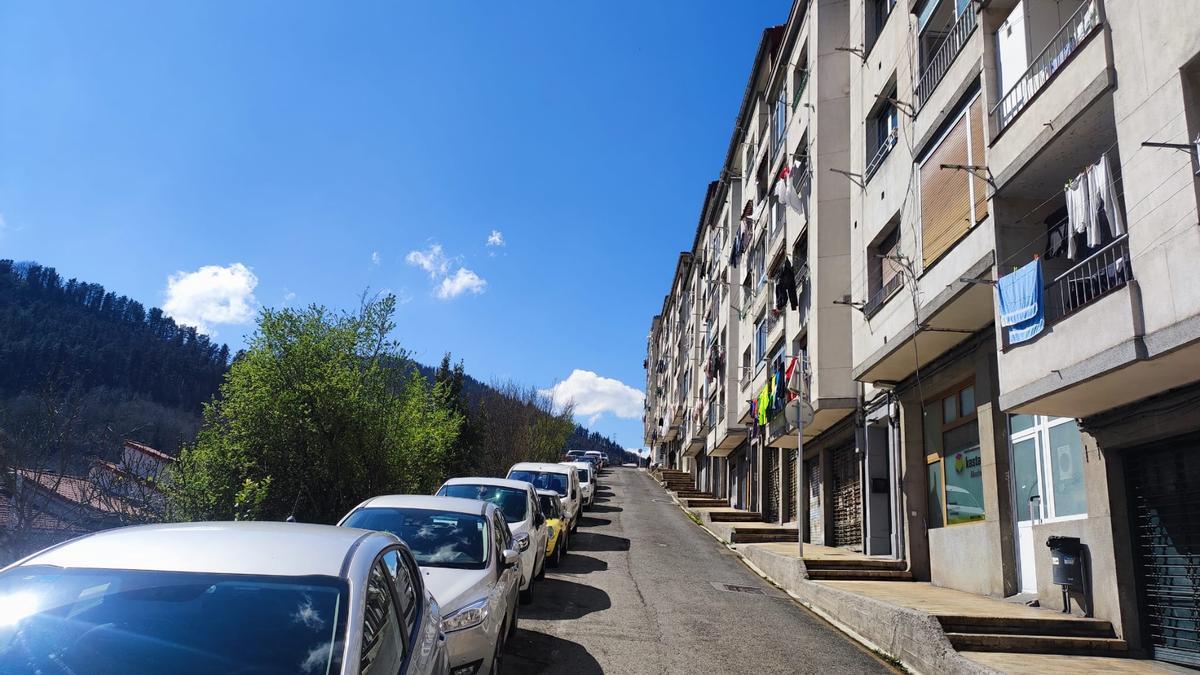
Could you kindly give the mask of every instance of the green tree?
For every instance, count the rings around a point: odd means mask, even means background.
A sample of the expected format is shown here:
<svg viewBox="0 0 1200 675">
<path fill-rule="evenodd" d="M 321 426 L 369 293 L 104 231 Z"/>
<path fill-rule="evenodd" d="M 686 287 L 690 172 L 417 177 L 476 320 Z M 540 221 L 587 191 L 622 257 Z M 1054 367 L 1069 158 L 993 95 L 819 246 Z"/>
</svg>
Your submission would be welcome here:
<svg viewBox="0 0 1200 675">
<path fill-rule="evenodd" d="M 445 406 L 443 385 L 430 386 L 419 375 L 398 381 L 395 365 L 408 359 L 391 337 L 395 298 L 390 296 L 363 302 L 358 313 L 333 313 L 323 308 L 263 310 L 247 350 L 235 360 L 220 388 L 220 396 L 205 406 L 204 424 L 194 444 L 184 449 L 168 491 L 170 517 L 182 520 L 253 518 L 282 519 L 291 514 L 306 522 L 333 522 L 362 499 L 380 494 L 431 490 L 441 478 L 447 450 L 455 443 L 463 422 L 462 414 Z"/>
</svg>

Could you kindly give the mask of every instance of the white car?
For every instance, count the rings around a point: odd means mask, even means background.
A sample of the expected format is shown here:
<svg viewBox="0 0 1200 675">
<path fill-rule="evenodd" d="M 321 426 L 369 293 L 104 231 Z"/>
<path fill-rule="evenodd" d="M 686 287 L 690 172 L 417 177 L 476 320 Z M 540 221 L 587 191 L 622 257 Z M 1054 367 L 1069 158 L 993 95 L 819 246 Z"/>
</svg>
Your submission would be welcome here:
<svg viewBox="0 0 1200 675">
<path fill-rule="evenodd" d="M 585 453 L 585 457 L 593 457 L 596 461 L 596 465 L 598 469 L 603 469 L 605 465 L 603 454 L 599 451 L 588 451 Z"/>
<path fill-rule="evenodd" d="M 391 532 L 408 544 L 430 590 L 443 611 L 442 626 L 447 635 L 450 669 L 453 674 L 487 675 L 500 672 L 505 645 L 516 632 L 519 588 L 521 584 L 520 557 L 514 539 L 499 508 L 492 503 L 450 497 L 393 495 L 372 498 L 357 506 L 339 524 L 343 526 Z"/>
<path fill-rule="evenodd" d="M 598 485 L 592 463 L 581 461 L 572 461 L 570 462 L 562 462 L 563 465 L 574 467 L 577 471 L 581 492 L 581 508 L 585 508 L 594 504 L 595 494 L 595 489 Z"/>
<path fill-rule="evenodd" d="M 545 551 L 548 536 L 545 519 L 540 509 L 540 504 L 533 486 L 527 482 L 483 477 L 452 478 L 445 482 L 436 494 L 440 496 L 456 497 L 489 502 L 499 507 L 507 524 L 516 539 L 521 558 L 522 579 L 519 600 L 523 603 L 532 602 L 533 581 L 544 577 Z"/>
<path fill-rule="evenodd" d="M 409 549 L 392 534 L 332 526 L 291 523 L 236 522 L 140 526 L 115 529 L 79 537 L 26 558 L 0 571 L 0 672 L 8 674 L 43 673 L 365 673 L 447 674 L 447 650 L 439 606 L 427 590 Z"/>
<path fill-rule="evenodd" d="M 551 490 L 559 494 L 563 511 L 563 515 L 568 524 L 568 531 L 572 533 L 576 532 L 581 504 L 581 492 L 577 472 L 571 467 L 556 463 L 520 462 L 510 468 L 507 475 L 508 479 L 530 482 L 536 489 Z"/>
</svg>

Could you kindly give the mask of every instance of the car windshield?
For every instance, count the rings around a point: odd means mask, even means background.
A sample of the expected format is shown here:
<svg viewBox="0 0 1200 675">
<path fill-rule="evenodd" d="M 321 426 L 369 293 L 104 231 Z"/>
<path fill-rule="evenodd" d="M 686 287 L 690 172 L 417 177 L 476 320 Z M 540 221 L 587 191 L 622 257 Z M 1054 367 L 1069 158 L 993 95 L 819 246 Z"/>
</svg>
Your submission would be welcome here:
<svg viewBox="0 0 1200 675">
<path fill-rule="evenodd" d="M 339 671 L 346 623 L 346 582 L 332 577 L 277 577 L 143 571 L 82 569 L 32 566 L 16 568 L 0 575 L 0 671 L 7 674 L 60 673 L 88 674 L 169 672 L 182 674 L 219 673 L 326 673 Z"/>
<path fill-rule="evenodd" d="M 443 486 L 437 495 L 444 496 L 457 497 L 490 502 L 499 507 L 503 513 L 506 521 L 510 524 L 520 522 L 526 519 L 527 505 L 527 493 L 522 489 L 501 486 L 460 484 Z"/>
<path fill-rule="evenodd" d="M 584 483 L 590 483 L 591 481 L 590 475 L 591 473 L 589 468 L 575 467 L 579 475 L 580 481 Z"/>
<path fill-rule="evenodd" d="M 488 534 L 485 518 L 478 515 L 410 508 L 365 508 L 354 512 L 342 524 L 349 527 L 391 532 L 407 543 L 420 566 L 470 569 L 483 569 L 487 566 Z"/>
<path fill-rule="evenodd" d="M 557 498 L 550 495 L 538 495 L 543 513 L 549 518 L 555 518 L 559 516 L 558 510 Z"/>
<path fill-rule="evenodd" d="M 567 496 L 569 482 L 567 474 L 521 470 L 513 470 L 508 474 L 508 479 L 523 481 L 533 484 L 535 488 L 545 490 L 553 490 L 561 496 Z"/>
</svg>

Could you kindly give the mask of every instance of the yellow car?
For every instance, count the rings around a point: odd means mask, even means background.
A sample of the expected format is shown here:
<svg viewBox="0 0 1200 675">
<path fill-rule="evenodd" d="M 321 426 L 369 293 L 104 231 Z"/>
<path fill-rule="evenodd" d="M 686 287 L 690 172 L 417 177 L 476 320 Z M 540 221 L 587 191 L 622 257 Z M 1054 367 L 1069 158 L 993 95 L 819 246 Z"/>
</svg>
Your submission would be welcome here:
<svg viewBox="0 0 1200 675">
<path fill-rule="evenodd" d="M 545 556 L 546 561 L 553 567 L 558 567 L 568 550 L 568 533 L 565 528 L 565 522 L 559 495 L 555 491 L 539 490 L 537 491 L 542 511 L 546 519 L 547 531 L 547 542 Z"/>
</svg>

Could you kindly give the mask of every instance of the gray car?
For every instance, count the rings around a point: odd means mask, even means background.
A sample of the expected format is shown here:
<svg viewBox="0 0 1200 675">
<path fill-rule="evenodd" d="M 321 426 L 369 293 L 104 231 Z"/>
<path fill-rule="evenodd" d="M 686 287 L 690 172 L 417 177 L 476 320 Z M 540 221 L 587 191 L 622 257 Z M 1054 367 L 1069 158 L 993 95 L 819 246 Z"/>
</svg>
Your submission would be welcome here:
<svg viewBox="0 0 1200 675">
<path fill-rule="evenodd" d="M 443 611 L 443 628 L 447 635 L 451 673 L 455 675 L 482 675 L 499 672 L 506 642 L 516 632 L 519 588 L 521 583 L 520 554 L 501 510 L 492 503 L 451 497 L 393 495 L 373 498 L 359 505 L 341 521 L 340 525 L 392 532 L 408 544 L 431 592 Z"/>
<path fill-rule="evenodd" d="M 439 604 L 427 590 L 409 549 L 393 534 L 321 525 L 239 522 L 128 527 L 87 535 L 39 552 L 0 571 L 0 672 L 99 675 L 134 673 L 337 673 L 438 675 L 448 672 L 448 657 Z"/>
</svg>

